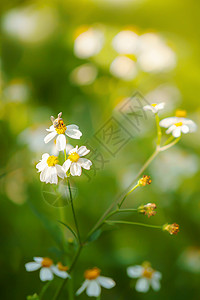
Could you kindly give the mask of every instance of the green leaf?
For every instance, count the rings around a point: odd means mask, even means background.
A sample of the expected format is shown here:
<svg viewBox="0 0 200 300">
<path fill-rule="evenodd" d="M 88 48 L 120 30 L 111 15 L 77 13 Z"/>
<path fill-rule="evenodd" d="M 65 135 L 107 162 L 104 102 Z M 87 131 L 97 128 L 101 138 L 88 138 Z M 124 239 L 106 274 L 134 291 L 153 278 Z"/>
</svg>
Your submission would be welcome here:
<svg viewBox="0 0 200 300">
<path fill-rule="evenodd" d="M 27 300 L 39 300 L 39 296 L 35 293 L 36 294 L 27 296 Z"/>
<path fill-rule="evenodd" d="M 70 226 L 66 224 L 61 221 L 58 221 L 59 223 L 63 225 L 73 234 L 76 239 L 77 241 L 78 239 L 77 234 L 75 232 Z"/>
</svg>

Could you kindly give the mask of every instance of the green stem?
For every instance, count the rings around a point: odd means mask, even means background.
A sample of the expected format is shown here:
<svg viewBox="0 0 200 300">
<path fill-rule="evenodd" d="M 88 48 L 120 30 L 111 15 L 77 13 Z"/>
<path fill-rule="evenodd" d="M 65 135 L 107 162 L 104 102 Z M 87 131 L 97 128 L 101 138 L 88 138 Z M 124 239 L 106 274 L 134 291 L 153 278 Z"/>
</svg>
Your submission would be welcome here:
<svg viewBox="0 0 200 300">
<path fill-rule="evenodd" d="M 64 148 L 64 152 L 65 162 L 67 159 L 66 148 L 65 150 Z"/>
<path fill-rule="evenodd" d="M 70 202 L 72 210 L 74 221 L 77 233 L 79 243 L 81 246 L 81 239 L 79 229 L 77 220 L 74 207 L 73 203 L 73 199 L 71 190 L 69 178 L 67 177 L 68 188 L 69 190 L 70 198 Z"/>
<path fill-rule="evenodd" d="M 155 117 L 156 121 L 157 133 L 157 146 L 160 146 L 161 139 L 162 135 L 162 132 L 159 124 L 160 120 L 158 115 L 156 112 Z"/>
<path fill-rule="evenodd" d="M 172 134 L 165 142 L 163 145 L 163 146 L 168 145 L 172 140 L 173 142 L 174 138 Z"/>
<path fill-rule="evenodd" d="M 128 192 L 127 193 L 123 198 L 119 204 L 118 202 L 118 208 L 121 208 L 122 205 L 125 200 L 129 194 L 133 192 L 138 186 L 139 188 L 139 183 L 137 184 Z"/>
<path fill-rule="evenodd" d="M 51 282 L 52 281 L 50 281 L 46 283 L 43 287 L 40 293 L 39 294 L 39 299 L 42 300 L 43 297 Z"/>
<path fill-rule="evenodd" d="M 178 143 L 181 138 L 181 136 L 178 138 L 177 138 L 172 142 L 168 144 L 167 145 L 160 148 L 160 151 L 164 151 L 172 147 L 173 146 Z"/>
<path fill-rule="evenodd" d="M 136 222 L 122 221 L 105 221 L 105 223 L 110 224 L 120 224 L 131 225 L 135 225 L 147 227 L 153 228 L 162 229 L 163 226 L 153 225 L 141 223 Z"/>
</svg>

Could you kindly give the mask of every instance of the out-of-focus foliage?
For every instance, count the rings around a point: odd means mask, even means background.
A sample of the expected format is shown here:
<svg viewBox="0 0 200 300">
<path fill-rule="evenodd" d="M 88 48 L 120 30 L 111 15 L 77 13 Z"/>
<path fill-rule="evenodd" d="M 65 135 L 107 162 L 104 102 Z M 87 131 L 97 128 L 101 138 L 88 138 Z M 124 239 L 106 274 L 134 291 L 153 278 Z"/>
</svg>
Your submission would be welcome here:
<svg viewBox="0 0 200 300">
<path fill-rule="evenodd" d="M 35 167 L 42 153 L 55 150 L 51 144 L 45 145 L 43 139 L 50 124 L 49 117 L 63 111 L 63 117 L 67 124 L 78 124 L 84 135 L 79 142 L 68 140 L 73 146 L 84 144 L 93 149 L 91 159 L 96 167 L 81 177 L 73 179 L 73 190 L 76 209 L 82 236 L 86 235 L 96 221 L 110 204 L 129 184 L 139 169 L 153 150 L 155 145 L 155 126 L 153 117 L 149 114 L 144 118 L 139 118 L 139 131 L 130 125 L 128 129 L 132 136 L 127 144 L 113 155 L 96 139 L 100 129 L 118 109 L 119 104 L 138 90 L 149 102 L 166 101 L 166 109 L 161 116 L 165 117 L 171 115 L 177 107 L 186 109 L 190 117 L 199 125 L 200 113 L 199 101 L 200 87 L 199 75 L 200 71 L 200 28 L 199 23 L 200 3 L 194 0 L 190 1 L 127 0 L 27 1 L 12 0 L 1 2 L 1 14 L 2 46 L 1 57 L 0 142 L 0 191 L 1 205 L 0 214 L 1 250 L 0 254 L 1 276 L 1 299 L 25 299 L 27 295 L 39 294 L 43 285 L 39 280 L 38 272 L 27 273 L 23 265 L 35 256 L 47 256 L 69 263 L 75 246 L 72 234 L 56 220 L 65 218 L 67 224 L 73 224 L 70 207 L 64 202 L 64 215 L 60 216 L 60 208 L 48 202 L 44 195 L 45 186 L 40 182 Z M 119 230 L 106 230 L 97 241 L 88 244 L 81 256 L 74 272 L 76 276 L 71 285 L 76 290 L 83 280 L 83 273 L 86 268 L 96 266 L 102 269 L 102 274 L 114 278 L 118 285 L 113 290 L 103 290 L 102 299 L 126 300 L 131 299 L 198 299 L 200 292 L 200 249 L 199 236 L 200 232 L 199 133 L 197 132 L 183 137 L 178 145 L 166 152 L 160 154 L 156 161 L 146 171 L 152 178 L 152 185 L 138 190 L 127 199 L 125 206 L 137 207 L 148 202 L 155 202 L 159 208 L 157 214 L 149 220 L 141 215 L 132 215 L 125 217 L 129 220 L 159 224 L 174 222 L 180 224 L 180 233 L 176 236 L 170 236 L 166 233 L 148 228 L 122 226 Z M 133 264 L 139 264 L 145 260 L 150 261 L 155 268 L 163 273 L 162 288 L 158 293 L 151 291 L 143 295 L 135 292 L 134 285 L 126 275 L 126 267 Z M 49 287 L 49 299 L 54 294 L 56 287 L 63 281 L 57 277 Z M 120 124 L 126 127 L 127 124 L 121 115 Z M 68 243 L 63 246 L 63 235 L 67 238 Z M 67 299 L 67 287 L 65 293 L 61 299 Z M 67 260 L 63 253 L 65 249 L 68 253 Z M 86 295 L 82 294 L 79 299 L 87 299 Z M 98 153 L 103 155 L 103 162 Z"/>
</svg>

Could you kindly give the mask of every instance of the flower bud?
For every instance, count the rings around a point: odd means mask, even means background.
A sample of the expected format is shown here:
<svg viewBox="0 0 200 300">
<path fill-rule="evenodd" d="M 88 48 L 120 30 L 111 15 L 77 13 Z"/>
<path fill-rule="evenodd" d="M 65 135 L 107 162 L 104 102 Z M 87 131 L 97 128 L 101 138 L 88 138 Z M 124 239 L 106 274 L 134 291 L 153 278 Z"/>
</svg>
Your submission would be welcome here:
<svg viewBox="0 0 200 300">
<path fill-rule="evenodd" d="M 149 217 L 154 216 L 156 213 L 155 209 L 157 208 L 155 203 L 148 203 L 148 204 L 140 206 L 138 209 L 138 213 L 139 212 L 143 214 L 148 216 Z"/>
<path fill-rule="evenodd" d="M 144 176 L 140 179 L 139 180 L 138 182 L 139 186 L 146 186 L 147 184 L 151 184 L 152 180 L 151 181 L 150 176 L 146 175 L 142 175 Z"/>
<path fill-rule="evenodd" d="M 171 224 L 166 224 L 163 226 L 163 230 L 167 230 L 171 235 L 176 234 L 179 232 L 179 225 L 175 223 Z"/>
</svg>

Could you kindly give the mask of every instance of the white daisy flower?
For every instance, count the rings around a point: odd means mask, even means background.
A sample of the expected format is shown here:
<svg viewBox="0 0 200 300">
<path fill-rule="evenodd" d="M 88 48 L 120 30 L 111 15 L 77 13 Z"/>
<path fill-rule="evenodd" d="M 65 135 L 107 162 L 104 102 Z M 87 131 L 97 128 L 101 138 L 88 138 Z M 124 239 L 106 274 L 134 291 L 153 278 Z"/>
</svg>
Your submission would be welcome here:
<svg viewBox="0 0 200 300">
<path fill-rule="evenodd" d="M 30 272 L 33 271 L 40 269 L 40 274 L 39 274 L 41 281 L 49 281 L 53 280 L 54 276 L 54 274 L 57 275 L 57 276 L 65 279 L 65 278 L 69 277 L 69 274 L 65 271 L 67 271 L 68 267 L 63 266 L 60 262 L 55 266 L 50 258 L 44 257 L 46 258 L 38 257 L 33 257 L 34 261 L 25 264 L 26 271 Z"/>
<path fill-rule="evenodd" d="M 160 279 L 162 278 L 162 274 L 159 272 L 152 269 L 150 263 L 146 262 L 145 262 L 141 265 L 131 266 L 127 268 L 127 273 L 130 278 L 139 278 L 136 283 L 136 291 L 145 293 L 146 292 L 149 290 L 150 286 L 151 286 L 153 290 L 158 291 L 160 288 Z"/>
<path fill-rule="evenodd" d="M 80 295 L 86 288 L 86 294 L 91 297 L 98 297 L 101 293 L 101 287 L 103 287 L 109 289 L 113 288 L 115 285 L 116 284 L 113 279 L 106 277 L 100 276 L 100 274 L 101 270 L 95 267 L 95 268 L 87 270 L 86 270 L 84 274 L 85 280 L 82 285 L 78 290 L 76 293 L 76 295 Z"/>
<path fill-rule="evenodd" d="M 162 110 L 164 108 L 165 104 L 164 102 L 160 103 L 157 103 L 159 104 L 153 103 L 151 105 L 147 105 L 143 107 L 143 110 L 148 111 L 148 110 L 153 112 L 154 114 L 158 113 L 158 111 Z"/>
<path fill-rule="evenodd" d="M 159 124 L 160 124 L 161 127 L 168 128 L 166 131 L 167 134 L 173 133 L 171 134 L 176 138 L 180 137 L 182 133 L 186 134 L 187 133 L 196 131 L 197 127 L 197 125 L 192 120 L 185 118 L 186 114 L 186 111 L 181 110 L 177 110 L 179 111 L 176 111 L 176 116 L 174 117 L 164 118 L 166 119 L 161 120 Z"/>
<path fill-rule="evenodd" d="M 58 182 L 58 176 L 63 179 L 66 177 L 66 173 L 62 166 L 58 165 L 58 160 L 57 156 L 52 155 L 51 157 L 48 153 L 46 153 L 42 155 L 42 159 L 36 166 L 36 168 L 39 170 L 37 171 L 42 173 L 40 175 L 40 179 L 43 183 L 44 182 L 52 184 L 57 184 Z"/>
<path fill-rule="evenodd" d="M 62 116 L 62 112 L 58 114 L 58 118 L 56 120 L 52 115 L 51 118 L 53 124 L 49 129 L 45 129 L 50 133 L 44 138 L 44 142 L 47 143 L 53 139 L 57 136 L 56 141 L 56 147 L 58 151 L 64 151 L 64 150 L 66 146 L 66 137 L 65 135 L 69 136 L 70 138 L 79 139 L 82 135 L 82 134 L 77 125 L 65 125 L 61 117 Z"/>
<path fill-rule="evenodd" d="M 82 172 L 82 168 L 89 170 L 92 163 L 91 161 L 85 158 L 83 158 L 81 157 L 86 155 L 91 151 L 87 149 L 86 146 L 81 146 L 79 149 L 77 145 L 76 147 L 69 151 L 68 155 L 68 159 L 64 162 L 63 167 L 66 173 L 69 169 L 70 167 L 70 172 L 72 176 L 80 176 Z"/>
</svg>

